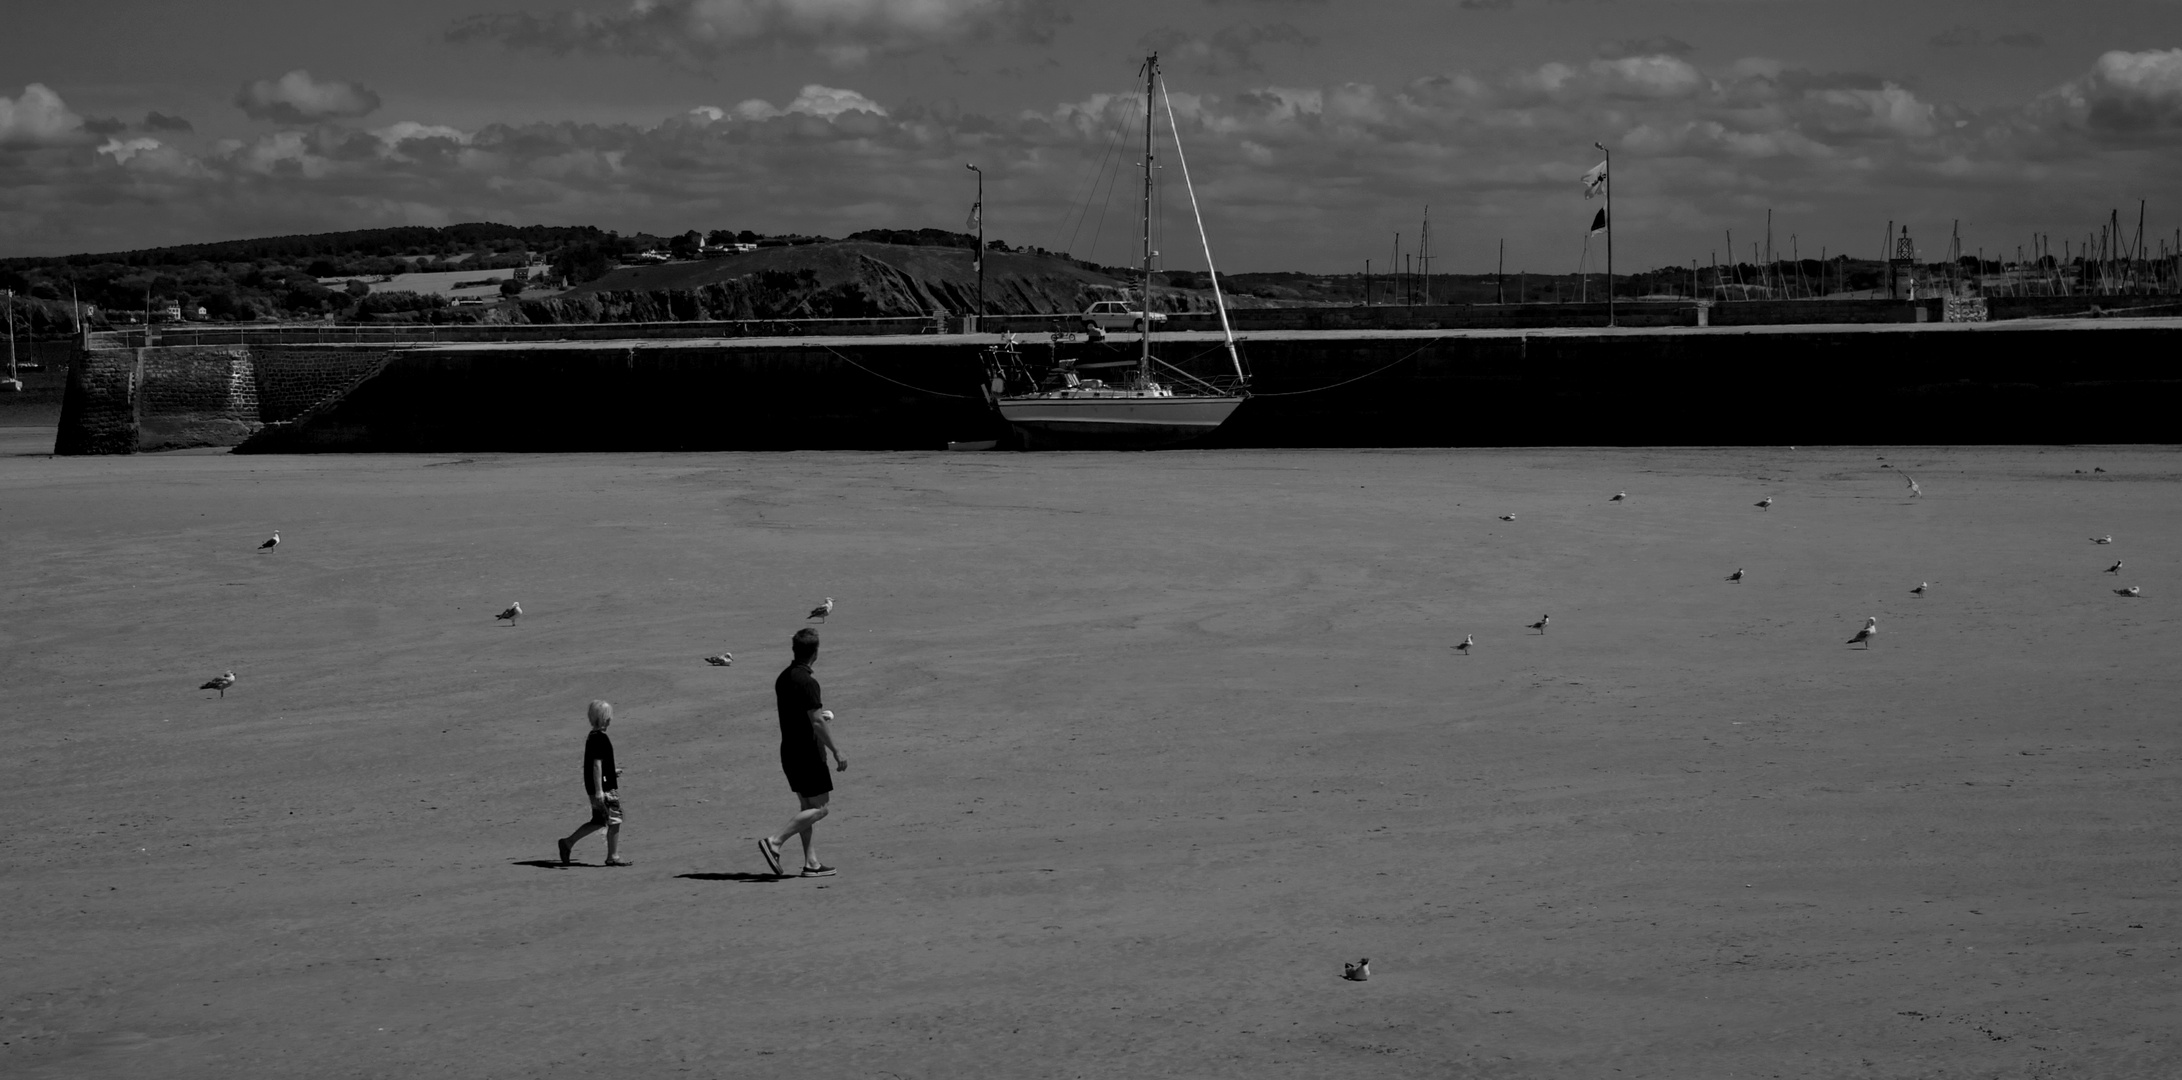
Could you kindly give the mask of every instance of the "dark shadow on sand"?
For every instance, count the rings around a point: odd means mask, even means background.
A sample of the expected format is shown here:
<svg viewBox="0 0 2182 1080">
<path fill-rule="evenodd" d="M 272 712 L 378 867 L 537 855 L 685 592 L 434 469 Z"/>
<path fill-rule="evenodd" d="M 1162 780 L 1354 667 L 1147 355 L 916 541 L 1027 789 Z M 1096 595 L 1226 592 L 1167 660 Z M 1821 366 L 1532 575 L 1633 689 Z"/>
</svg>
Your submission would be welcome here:
<svg viewBox="0 0 2182 1080">
<path fill-rule="evenodd" d="M 729 881 L 747 883 L 770 883 L 786 880 L 786 876 L 767 873 L 691 873 L 676 875 L 678 878 L 705 881 Z"/>
<path fill-rule="evenodd" d="M 567 866 L 582 866 L 587 864 L 573 862 L 566 864 L 550 859 L 514 860 L 511 865 L 550 869 L 561 869 Z"/>
</svg>

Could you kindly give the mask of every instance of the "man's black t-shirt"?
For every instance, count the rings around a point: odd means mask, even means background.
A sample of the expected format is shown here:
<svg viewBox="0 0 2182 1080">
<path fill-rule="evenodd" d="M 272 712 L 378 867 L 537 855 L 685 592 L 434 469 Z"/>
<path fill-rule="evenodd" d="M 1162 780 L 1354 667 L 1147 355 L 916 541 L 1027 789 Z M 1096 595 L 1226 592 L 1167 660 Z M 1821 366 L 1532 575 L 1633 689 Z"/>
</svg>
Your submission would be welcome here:
<svg viewBox="0 0 2182 1080">
<path fill-rule="evenodd" d="M 777 677 L 775 687 L 781 738 L 780 749 L 781 764 L 792 789 L 801 794 L 818 794 L 832 790 L 831 778 L 810 720 L 810 711 L 823 708 L 820 687 L 807 664 L 794 662 Z"/>
<path fill-rule="evenodd" d="M 584 750 L 583 773 L 587 795 L 596 796 L 602 793 L 593 785 L 602 783 L 605 791 L 614 792 L 618 787 L 613 747 L 605 731 L 593 730 L 587 738 Z M 593 762 L 601 763 L 599 779 L 594 779 Z"/>
</svg>

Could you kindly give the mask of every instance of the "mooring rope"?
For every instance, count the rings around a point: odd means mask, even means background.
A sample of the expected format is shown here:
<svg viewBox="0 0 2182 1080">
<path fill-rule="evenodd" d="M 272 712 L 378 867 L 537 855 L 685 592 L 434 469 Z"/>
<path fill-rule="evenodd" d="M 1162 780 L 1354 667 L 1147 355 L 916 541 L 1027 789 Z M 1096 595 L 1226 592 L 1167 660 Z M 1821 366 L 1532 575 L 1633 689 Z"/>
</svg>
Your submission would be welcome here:
<svg viewBox="0 0 2182 1080">
<path fill-rule="evenodd" d="M 1252 398 L 1261 398 L 1298 396 L 1320 392 L 1337 388 L 1369 378 L 1401 364 L 1424 352 L 1427 347 L 1420 347 L 1396 360 L 1364 374 L 1336 383 L 1306 390 L 1272 393 L 1252 393 Z"/>
<path fill-rule="evenodd" d="M 976 399 L 971 395 L 953 394 L 936 391 L 906 383 L 868 368 L 830 346 L 820 345 L 839 359 L 864 372 L 887 382 L 933 396 L 956 399 L 971 400 Z"/>
</svg>

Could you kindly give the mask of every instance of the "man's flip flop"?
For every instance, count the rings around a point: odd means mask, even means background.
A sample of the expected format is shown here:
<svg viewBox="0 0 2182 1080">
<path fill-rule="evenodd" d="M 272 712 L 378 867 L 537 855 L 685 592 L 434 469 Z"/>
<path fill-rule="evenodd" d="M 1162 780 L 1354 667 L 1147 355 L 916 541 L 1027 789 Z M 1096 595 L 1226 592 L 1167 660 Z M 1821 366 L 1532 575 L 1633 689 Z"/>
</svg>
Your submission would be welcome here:
<svg viewBox="0 0 2182 1080">
<path fill-rule="evenodd" d="M 822 877 L 835 876 L 837 872 L 833 867 L 821 865 L 814 867 L 805 867 L 801 872 L 801 877 Z"/>
<path fill-rule="evenodd" d="M 783 875 L 778 849 L 766 838 L 759 838 L 758 843 L 762 854 L 772 873 L 776 876 Z"/>
</svg>

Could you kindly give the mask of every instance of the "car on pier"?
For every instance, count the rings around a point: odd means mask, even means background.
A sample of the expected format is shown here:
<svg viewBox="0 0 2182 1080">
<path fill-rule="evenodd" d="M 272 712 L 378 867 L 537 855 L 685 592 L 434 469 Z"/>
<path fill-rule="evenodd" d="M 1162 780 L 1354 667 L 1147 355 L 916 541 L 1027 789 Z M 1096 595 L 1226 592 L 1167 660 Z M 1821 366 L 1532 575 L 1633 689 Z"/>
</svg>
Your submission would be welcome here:
<svg viewBox="0 0 2182 1080">
<path fill-rule="evenodd" d="M 1121 330 L 1142 331 L 1144 314 L 1140 307 L 1133 307 L 1129 301 L 1115 300 L 1097 301 L 1081 314 L 1086 326 L 1095 326 L 1103 330 Z M 1167 320 L 1166 313 L 1154 311 L 1149 314 L 1154 330 Z"/>
</svg>

